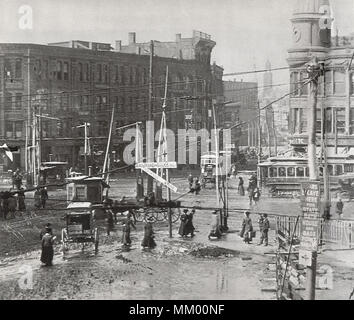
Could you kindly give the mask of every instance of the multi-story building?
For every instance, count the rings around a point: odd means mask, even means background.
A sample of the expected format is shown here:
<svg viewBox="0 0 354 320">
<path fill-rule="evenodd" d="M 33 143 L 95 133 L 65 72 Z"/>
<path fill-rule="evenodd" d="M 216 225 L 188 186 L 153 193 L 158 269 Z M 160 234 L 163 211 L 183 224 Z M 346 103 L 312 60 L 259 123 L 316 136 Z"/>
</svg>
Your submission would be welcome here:
<svg viewBox="0 0 354 320">
<path fill-rule="evenodd" d="M 232 133 L 232 142 L 237 147 L 258 147 L 258 141 L 258 84 L 255 82 L 231 81 L 224 81 L 224 92 L 225 102 L 232 102 L 225 105 L 222 112 L 223 120 L 228 128 L 233 126 Z"/>
<path fill-rule="evenodd" d="M 329 0 L 310 1 L 298 0 L 296 4 L 292 19 L 293 29 L 293 45 L 289 52 L 290 80 L 291 86 L 290 91 L 294 93 L 290 96 L 290 127 L 291 143 L 297 147 L 307 147 L 307 121 L 309 86 L 304 84 L 307 79 L 306 64 L 314 58 L 324 63 L 324 75 L 320 77 L 317 108 L 317 132 L 321 133 L 321 122 L 323 121 L 327 138 L 326 146 L 330 174 L 338 175 L 344 172 L 354 172 L 353 164 L 345 162 L 354 155 L 354 64 L 352 60 L 354 49 L 354 36 L 345 37 L 331 36 L 331 20 L 329 16 L 331 12 Z M 319 133 L 317 141 L 319 148 L 321 140 Z"/>
<path fill-rule="evenodd" d="M 14 43 L 0 43 L 0 144 L 5 143 L 20 147 L 13 164 L 6 162 L 4 167 L 25 167 L 25 146 L 32 144 L 31 128 L 34 117 L 41 120 L 42 137 L 42 161 L 68 161 L 74 168 L 82 159 L 84 140 L 84 130 L 74 127 L 85 122 L 90 122 L 89 134 L 91 146 L 97 154 L 105 150 L 112 111 L 115 107 L 114 128 L 140 121 L 144 122 L 148 116 L 150 58 L 143 45 L 135 44 L 135 33 L 130 33 L 131 40 L 129 46 L 122 46 L 121 41 L 116 42 L 117 47 L 113 48 L 108 43 L 95 43 L 76 40 L 46 45 Z M 206 34 L 194 32 L 193 37 L 188 39 L 177 36 L 177 41 L 168 43 L 154 42 L 155 52 L 153 59 L 153 117 L 157 131 L 161 114 L 162 99 L 164 95 L 166 70 L 167 66 L 169 71 L 167 101 L 167 126 L 174 131 L 185 126 L 186 116 L 193 114 L 193 126 L 197 129 L 208 127 L 208 110 L 210 110 L 214 76 L 211 70 L 210 61 L 211 52 L 216 43 Z M 114 131 L 113 140 L 113 147 L 118 158 L 126 145 L 118 131 Z M 187 99 L 184 97 L 200 97 L 210 99 Z"/>
</svg>

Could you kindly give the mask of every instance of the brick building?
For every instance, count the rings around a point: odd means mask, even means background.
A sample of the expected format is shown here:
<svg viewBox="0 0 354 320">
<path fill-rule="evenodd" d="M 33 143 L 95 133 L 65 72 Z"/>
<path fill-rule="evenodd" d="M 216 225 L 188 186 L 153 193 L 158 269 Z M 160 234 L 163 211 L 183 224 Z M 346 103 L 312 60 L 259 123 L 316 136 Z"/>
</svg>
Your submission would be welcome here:
<svg viewBox="0 0 354 320">
<path fill-rule="evenodd" d="M 91 123 L 89 133 L 91 146 L 98 154 L 105 150 L 112 108 L 116 108 L 114 123 L 116 128 L 124 125 L 146 120 L 148 112 L 149 86 L 149 54 L 130 50 L 132 43 L 126 48 L 117 41 L 118 47 L 114 49 L 110 44 L 88 42 L 76 40 L 47 45 L 0 43 L 0 144 L 5 143 L 20 147 L 13 164 L 6 163 L 5 168 L 25 167 L 25 154 L 26 132 L 31 140 L 31 126 L 34 114 L 41 114 L 42 140 L 42 161 L 68 161 L 70 165 L 75 166 L 81 163 L 84 141 L 84 130 L 73 127 L 86 122 Z M 167 65 L 169 69 L 169 81 L 167 107 L 167 126 L 173 130 L 185 127 L 186 115 L 194 114 L 193 126 L 197 129 L 208 127 L 208 111 L 211 105 L 213 85 L 213 77 L 210 64 L 210 55 L 215 44 L 208 35 L 195 32 L 192 39 L 181 39 L 180 43 L 168 43 L 164 47 L 175 47 L 181 55 L 175 56 L 171 50 L 161 51 L 157 43 L 153 63 L 153 116 L 158 130 Z M 125 147 L 120 134 L 113 134 L 113 147 L 118 158 Z M 191 100 L 179 98 L 188 96 L 201 96 L 210 98 Z"/>
</svg>

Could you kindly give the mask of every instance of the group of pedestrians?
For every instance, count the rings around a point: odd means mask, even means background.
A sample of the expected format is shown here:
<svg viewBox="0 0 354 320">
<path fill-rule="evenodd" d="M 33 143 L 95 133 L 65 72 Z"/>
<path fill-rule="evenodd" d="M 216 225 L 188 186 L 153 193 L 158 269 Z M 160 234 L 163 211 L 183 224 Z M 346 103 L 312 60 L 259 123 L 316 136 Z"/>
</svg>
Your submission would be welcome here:
<svg viewBox="0 0 354 320">
<path fill-rule="evenodd" d="M 182 238 L 188 237 L 186 236 L 190 235 L 192 239 L 194 236 L 195 226 L 194 228 L 193 222 L 193 218 L 195 213 L 195 209 L 192 209 L 190 212 L 188 209 L 184 209 L 182 214 L 180 217 L 180 225 L 178 233 Z"/>
<path fill-rule="evenodd" d="M 132 243 L 130 235 L 132 229 L 136 230 L 136 218 L 133 210 L 129 210 L 127 215 L 123 221 L 121 227 L 122 225 L 122 236 L 121 241 L 123 249 L 129 249 Z M 156 247 L 156 244 L 154 240 L 153 221 L 151 217 L 146 221 L 144 228 L 144 237 L 141 243 L 142 248 L 148 248 L 152 249 Z M 117 219 L 116 214 L 117 214 L 109 201 L 105 200 L 104 203 L 104 208 L 106 215 L 107 237 L 114 231 L 115 225 L 117 223 Z"/>
<path fill-rule="evenodd" d="M 189 188 L 191 193 L 195 193 L 195 195 L 199 195 L 199 194 L 201 190 L 201 184 L 198 177 L 194 179 L 193 175 L 190 173 L 187 180 L 188 180 Z"/>
<path fill-rule="evenodd" d="M 240 237 L 243 238 L 244 243 L 250 244 L 257 233 L 254 230 L 250 216 L 251 213 L 249 211 L 245 211 L 244 216 L 242 223 L 242 228 L 240 233 Z M 260 214 L 260 218 L 258 220 L 259 229 L 260 233 L 260 242 L 257 244 L 262 246 L 263 242 L 265 246 L 268 246 L 268 234 L 270 227 L 270 222 L 269 222 L 267 214 Z"/>
</svg>

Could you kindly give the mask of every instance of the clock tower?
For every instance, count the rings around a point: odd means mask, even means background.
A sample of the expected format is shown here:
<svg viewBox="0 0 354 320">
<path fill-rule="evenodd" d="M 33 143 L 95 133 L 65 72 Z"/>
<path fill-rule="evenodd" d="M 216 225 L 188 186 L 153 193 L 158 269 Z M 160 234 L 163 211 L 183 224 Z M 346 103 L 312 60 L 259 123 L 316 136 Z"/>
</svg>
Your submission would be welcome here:
<svg viewBox="0 0 354 320">
<path fill-rule="evenodd" d="M 325 57 L 326 53 L 331 45 L 331 27 L 333 19 L 331 17 L 331 10 L 329 0 L 295 0 L 295 6 L 291 20 L 292 24 L 292 47 L 289 51 L 289 60 L 290 66 L 308 62 L 310 56 L 316 56 L 320 60 Z"/>
</svg>

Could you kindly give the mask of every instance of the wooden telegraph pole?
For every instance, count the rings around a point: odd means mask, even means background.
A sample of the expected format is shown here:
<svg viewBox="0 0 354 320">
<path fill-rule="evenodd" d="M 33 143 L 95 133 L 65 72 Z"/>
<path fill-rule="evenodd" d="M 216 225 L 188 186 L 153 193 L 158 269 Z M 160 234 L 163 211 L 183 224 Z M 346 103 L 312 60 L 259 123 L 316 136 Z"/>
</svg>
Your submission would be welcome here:
<svg viewBox="0 0 354 320">
<path fill-rule="evenodd" d="M 153 66 L 154 46 L 154 42 L 152 39 L 150 42 L 150 49 L 149 54 L 150 52 L 149 73 L 149 93 L 148 114 L 148 121 L 152 121 L 153 119 L 152 113 L 153 105 Z M 153 190 L 153 178 L 149 175 L 148 174 L 147 181 L 147 192 L 148 194 L 152 192 Z M 146 156 L 148 157 L 147 161 L 153 161 L 153 159 L 149 159 L 150 152 L 148 149 L 146 152 Z M 148 148 L 148 137 L 146 137 L 146 142 Z M 152 133 L 149 133 L 154 135 L 153 131 Z M 154 146 L 149 146 L 152 147 Z"/>
<path fill-rule="evenodd" d="M 314 182 L 318 181 L 317 162 L 316 149 L 316 127 L 318 83 L 318 79 L 321 72 L 321 68 L 319 64 L 316 59 L 312 63 L 308 64 L 307 68 L 308 76 L 309 74 L 310 91 L 308 103 L 308 157 L 309 175 L 310 181 Z M 306 300 L 315 300 L 316 269 L 317 263 L 317 251 L 311 251 L 311 263 L 307 264 L 306 283 Z"/>
</svg>

